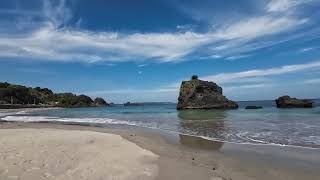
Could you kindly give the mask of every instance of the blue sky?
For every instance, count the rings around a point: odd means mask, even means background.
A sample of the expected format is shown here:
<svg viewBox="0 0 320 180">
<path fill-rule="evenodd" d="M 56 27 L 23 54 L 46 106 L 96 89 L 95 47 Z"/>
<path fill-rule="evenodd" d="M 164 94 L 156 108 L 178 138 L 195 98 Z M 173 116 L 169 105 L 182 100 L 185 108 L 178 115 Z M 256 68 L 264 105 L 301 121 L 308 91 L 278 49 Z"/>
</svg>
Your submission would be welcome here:
<svg viewBox="0 0 320 180">
<path fill-rule="evenodd" d="M 287 94 L 302 98 L 319 98 L 320 74 L 320 0 L 201 0 L 103 0 L 99 1 L 85 0 L 3 0 L 0 5 L 0 81 L 5 81 L 32 86 L 48 87 L 57 92 L 85 93 L 93 97 L 100 96 L 106 98 L 109 102 L 144 101 L 165 101 L 176 102 L 181 81 L 189 79 L 195 73 L 202 79 L 216 82 L 223 87 L 225 95 L 234 100 L 247 100 L 274 99 L 278 96 Z"/>
</svg>

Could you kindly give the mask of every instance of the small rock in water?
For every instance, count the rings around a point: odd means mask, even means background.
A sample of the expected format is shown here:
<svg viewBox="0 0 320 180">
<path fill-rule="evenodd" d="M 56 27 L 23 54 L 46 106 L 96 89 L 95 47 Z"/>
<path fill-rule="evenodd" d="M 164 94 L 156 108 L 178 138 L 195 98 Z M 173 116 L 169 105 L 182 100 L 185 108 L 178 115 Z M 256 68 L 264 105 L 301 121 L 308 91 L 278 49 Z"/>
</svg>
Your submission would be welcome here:
<svg viewBox="0 0 320 180">
<path fill-rule="evenodd" d="M 260 106 L 246 106 L 245 109 L 262 109 L 264 107 Z"/>
</svg>

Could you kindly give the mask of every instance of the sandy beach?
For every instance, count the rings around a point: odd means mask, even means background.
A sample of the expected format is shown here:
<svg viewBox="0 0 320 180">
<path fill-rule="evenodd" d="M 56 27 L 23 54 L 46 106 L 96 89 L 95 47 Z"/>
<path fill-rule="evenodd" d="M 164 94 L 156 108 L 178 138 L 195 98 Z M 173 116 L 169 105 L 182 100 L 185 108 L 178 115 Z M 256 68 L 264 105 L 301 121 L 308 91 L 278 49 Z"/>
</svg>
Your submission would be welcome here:
<svg viewBox="0 0 320 180">
<path fill-rule="evenodd" d="M 74 125 L 46 123 L 2 122 L 0 126 L 0 142 L 1 146 L 0 159 L 0 179 L 103 179 L 198 179 L 207 179 L 211 180 L 218 179 L 247 179 L 318 179 L 320 167 L 319 150 L 307 149 L 294 149 L 281 147 L 238 145 L 210 141 L 194 137 L 182 135 L 173 136 L 166 133 L 133 128 L 129 129 L 115 129 Z"/>
<path fill-rule="evenodd" d="M 1 160 L 0 165 L 1 175 L 1 179 L 22 179 L 26 180 L 43 179 L 111 179 L 155 179 L 158 169 L 156 163 L 158 156 L 124 139 L 118 135 L 88 131 L 45 129 L 4 129 L 0 131 Z"/>
</svg>

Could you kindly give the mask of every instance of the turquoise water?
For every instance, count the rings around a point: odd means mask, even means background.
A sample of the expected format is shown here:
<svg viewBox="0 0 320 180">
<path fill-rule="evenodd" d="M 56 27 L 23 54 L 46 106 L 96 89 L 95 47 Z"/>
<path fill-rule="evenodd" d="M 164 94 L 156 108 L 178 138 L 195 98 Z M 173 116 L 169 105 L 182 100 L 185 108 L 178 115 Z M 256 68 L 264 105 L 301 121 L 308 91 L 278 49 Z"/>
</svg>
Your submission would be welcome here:
<svg viewBox="0 0 320 180">
<path fill-rule="evenodd" d="M 289 145 L 307 147 L 320 148 L 320 106 L 310 109 L 277 109 L 274 105 L 272 101 L 268 102 L 261 101 L 260 104 L 256 102 L 254 104 L 263 105 L 265 109 L 251 110 L 246 110 L 242 107 L 251 102 L 241 102 L 239 110 L 191 110 L 177 111 L 174 104 L 169 104 L 138 106 L 121 106 L 93 108 L 59 109 L 21 113 L 4 117 L 3 120 L 22 121 L 53 121 L 78 122 L 99 123 L 103 125 L 126 125 L 153 128 L 185 134 L 203 137 L 209 139 L 238 143 L 268 144 L 283 145 Z"/>
</svg>

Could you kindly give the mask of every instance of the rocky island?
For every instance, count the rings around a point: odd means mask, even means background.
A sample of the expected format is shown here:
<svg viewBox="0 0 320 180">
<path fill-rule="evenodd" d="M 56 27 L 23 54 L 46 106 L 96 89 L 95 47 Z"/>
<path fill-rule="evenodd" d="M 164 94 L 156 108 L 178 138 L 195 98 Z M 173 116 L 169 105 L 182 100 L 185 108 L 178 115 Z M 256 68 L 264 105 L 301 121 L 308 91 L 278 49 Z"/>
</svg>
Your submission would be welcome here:
<svg viewBox="0 0 320 180">
<path fill-rule="evenodd" d="M 103 98 L 98 97 L 96 98 L 95 98 L 94 102 L 93 102 L 95 106 L 100 107 L 108 106 L 111 105 L 107 103 Z"/>
<path fill-rule="evenodd" d="M 305 99 L 301 99 L 293 98 L 289 96 L 282 96 L 275 100 L 278 108 L 312 108 L 313 106 L 313 102 L 310 100 Z"/>
<path fill-rule="evenodd" d="M 180 90 L 177 107 L 178 110 L 189 109 L 234 109 L 238 108 L 238 104 L 237 103 L 226 98 L 223 94 L 222 88 L 215 83 L 201 80 L 200 81 L 196 75 L 195 75 L 188 81 L 183 81 L 181 85 Z"/>
<path fill-rule="evenodd" d="M 5 82 L 4 83 L 0 82 L 0 108 L 23 108 L 28 107 L 32 108 L 39 107 L 63 107 L 67 108 L 84 107 L 108 106 L 107 102 L 101 98 L 97 98 L 93 101 L 89 96 L 83 95 L 77 95 L 70 93 L 53 93 L 53 91 L 47 88 L 42 88 L 38 87 L 34 88 L 18 85 L 12 84 Z"/>
</svg>

